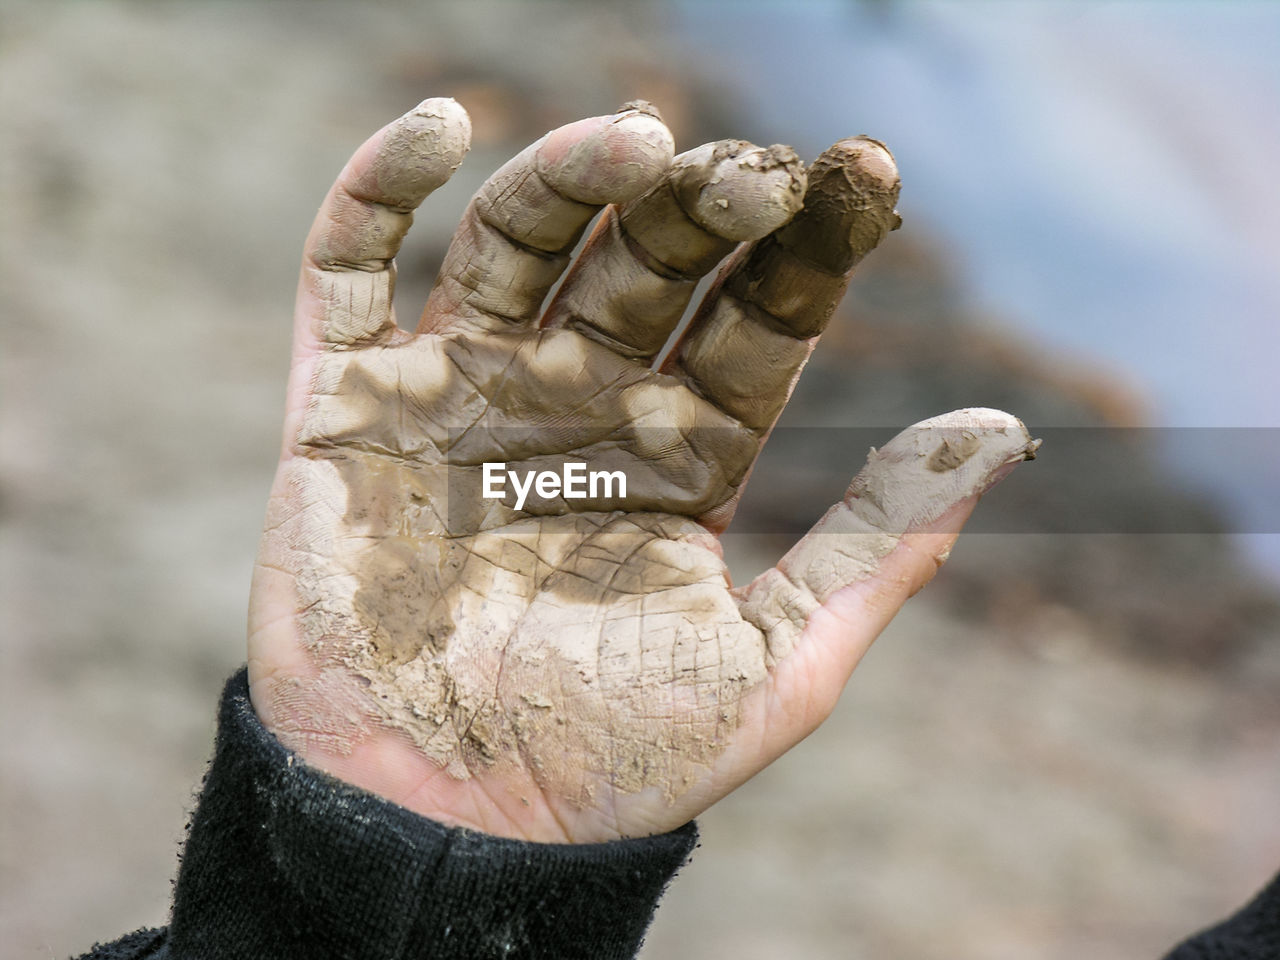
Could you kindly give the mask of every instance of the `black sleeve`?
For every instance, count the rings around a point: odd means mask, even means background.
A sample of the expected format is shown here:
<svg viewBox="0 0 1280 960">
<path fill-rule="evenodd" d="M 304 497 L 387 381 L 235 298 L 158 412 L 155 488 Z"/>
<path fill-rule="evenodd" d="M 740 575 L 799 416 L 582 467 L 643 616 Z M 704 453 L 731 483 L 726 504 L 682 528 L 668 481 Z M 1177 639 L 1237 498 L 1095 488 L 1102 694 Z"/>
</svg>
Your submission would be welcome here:
<svg viewBox="0 0 1280 960">
<path fill-rule="evenodd" d="M 1277 876 L 1252 902 L 1226 921 L 1186 941 L 1169 954 L 1166 960 L 1280 960 L 1280 876 Z"/>
<path fill-rule="evenodd" d="M 167 930 L 141 931 L 91 952 L 85 960 L 206 960 L 366 958 L 373 960 L 513 958 L 630 958 L 635 955 L 663 889 L 694 848 L 697 834 L 693 823 L 665 835 L 585 845 L 527 843 L 444 826 L 304 765 L 263 728 L 249 701 L 245 670 L 231 678 L 222 697 L 215 753 L 190 828 L 175 889 L 171 922 Z"/>
</svg>

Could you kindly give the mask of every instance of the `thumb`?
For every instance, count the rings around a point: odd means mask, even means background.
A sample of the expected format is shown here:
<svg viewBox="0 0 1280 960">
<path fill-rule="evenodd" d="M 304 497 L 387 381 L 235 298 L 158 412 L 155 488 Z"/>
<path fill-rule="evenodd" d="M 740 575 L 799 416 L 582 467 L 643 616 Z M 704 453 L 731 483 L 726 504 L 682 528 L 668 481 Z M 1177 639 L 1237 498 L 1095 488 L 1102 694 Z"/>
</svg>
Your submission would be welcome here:
<svg viewBox="0 0 1280 960">
<path fill-rule="evenodd" d="M 805 704 L 805 734 L 826 717 L 859 659 L 908 598 L 924 586 L 944 562 L 955 539 L 980 497 L 1024 459 L 1033 459 L 1038 446 L 1019 419 L 995 409 L 972 408 L 952 412 L 912 425 L 871 455 L 844 495 L 778 563 L 741 590 L 738 597 L 742 615 L 763 631 L 776 694 L 782 701 Z"/>
</svg>

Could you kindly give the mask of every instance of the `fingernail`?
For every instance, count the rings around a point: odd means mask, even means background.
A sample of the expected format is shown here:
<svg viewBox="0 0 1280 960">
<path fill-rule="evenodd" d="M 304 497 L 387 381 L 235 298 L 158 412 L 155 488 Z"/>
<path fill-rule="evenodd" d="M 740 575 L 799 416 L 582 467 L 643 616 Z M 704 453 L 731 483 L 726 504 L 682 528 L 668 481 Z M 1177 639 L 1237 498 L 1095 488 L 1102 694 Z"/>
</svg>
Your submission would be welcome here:
<svg viewBox="0 0 1280 960">
<path fill-rule="evenodd" d="M 960 503 L 982 495 L 1025 460 L 1033 459 L 1042 441 L 1032 439 L 1020 420 L 1002 411 L 985 408 L 969 408 L 948 413 L 910 426 L 879 450 L 872 448 L 866 464 L 848 488 L 845 501 L 853 512 L 878 529 L 898 533 L 930 525 Z"/>
<path fill-rule="evenodd" d="M 657 107 L 649 101 L 641 99 L 635 99 L 622 104 L 614 113 L 619 114 L 634 112 L 645 114 L 663 122 L 663 118 Z"/>
</svg>

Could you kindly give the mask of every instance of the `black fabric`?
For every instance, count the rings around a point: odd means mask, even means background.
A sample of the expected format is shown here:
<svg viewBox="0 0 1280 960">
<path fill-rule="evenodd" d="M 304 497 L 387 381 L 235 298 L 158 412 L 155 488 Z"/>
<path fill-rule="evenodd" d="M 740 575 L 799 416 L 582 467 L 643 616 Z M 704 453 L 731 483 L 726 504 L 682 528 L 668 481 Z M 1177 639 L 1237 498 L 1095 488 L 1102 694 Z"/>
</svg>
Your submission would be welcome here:
<svg viewBox="0 0 1280 960">
<path fill-rule="evenodd" d="M 223 695 L 215 754 L 192 823 L 176 887 L 172 923 L 168 929 L 138 931 L 111 944 L 97 946 L 84 960 L 217 960 L 365 958 L 372 960 L 486 960 L 490 958 L 633 958 L 662 891 L 697 842 L 694 824 L 657 837 L 578 846 L 522 843 L 443 826 L 303 765 L 261 726 L 250 704 L 244 670 L 230 680 Z M 1181 944 L 1165 960 L 1280 960 L 1280 876 L 1251 903 L 1227 921 Z"/>
<path fill-rule="evenodd" d="M 1228 920 L 1184 942 L 1169 955 L 1167 960 L 1280 960 L 1280 875 L 1249 904 Z"/>
<path fill-rule="evenodd" d="M 103 945 L 97 943 L 84 960 L 145 960 L 162 956 L 168 929 L 142 929 L 109 944 Z"/>
<path fill-rule="evenodd" d="M 190 829 L 176 886 L 171 923 L 167 931 L 142 931 L 88 955 L 95 960 L 125 958 L 173 960 L 370 958 L 374 960 L 518 958 L 633 958 L 663 889 L 696 845 L 694 824 L 654 837 L 581 845 L 524 843 L 441 825 L 302 764 L 262 727 L 249 701 L 244 669 L 228 682 L 222 701 L 215 754 Z"/>
</svg>

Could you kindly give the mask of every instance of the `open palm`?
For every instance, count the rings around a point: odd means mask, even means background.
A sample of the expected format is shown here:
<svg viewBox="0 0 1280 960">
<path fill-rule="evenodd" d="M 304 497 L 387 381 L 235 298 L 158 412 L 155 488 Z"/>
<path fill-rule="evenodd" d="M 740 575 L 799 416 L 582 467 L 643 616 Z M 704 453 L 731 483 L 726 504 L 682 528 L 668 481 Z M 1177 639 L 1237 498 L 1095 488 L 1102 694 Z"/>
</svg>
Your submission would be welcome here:
<svg viewBox="0 0 1280 960">
<path fill-rule="evenodd" d="M 994 410 L 966 410 L 912 427 L 874 454 L 843 500 L 778 565 L 742 589 L 731 589 L 716 537 L 728 524 L 749 470 L 856 264 L 896 223 L 897 173 L 887 149 L 865 137 L 838 142 L 806 174 L 791 150 L 723 140 L 672 158 L 671 136 L 647 104 L 562 127 L 521 153 L 487 181 L 466 211 L 416 334 L 401 332 L 392 315 L 393 259 L 418 203 L 451 175 L 468 147 L 469 121 L 457 103 L 432 99 L 378 133 L 357 152 L 328 196 L 309 237 L 300 286 L 284 451 L 272 494 L 250 609 L 250 680 L 255 707 L 270 729 L 308 762 L 440 821 L 531 840 L 583 842 L 669 830 L 685 822 L 789 748 L 824 719 L 862 653 L 905 599 L 932 575 L 977 496 L 1035 448 L 1019 422 Z M 668 359 L 653 369 L 701 278 L 729 258 Z M 544 304 L 588 222 L 609 205 L 548 306 Z"/>
</svg>

